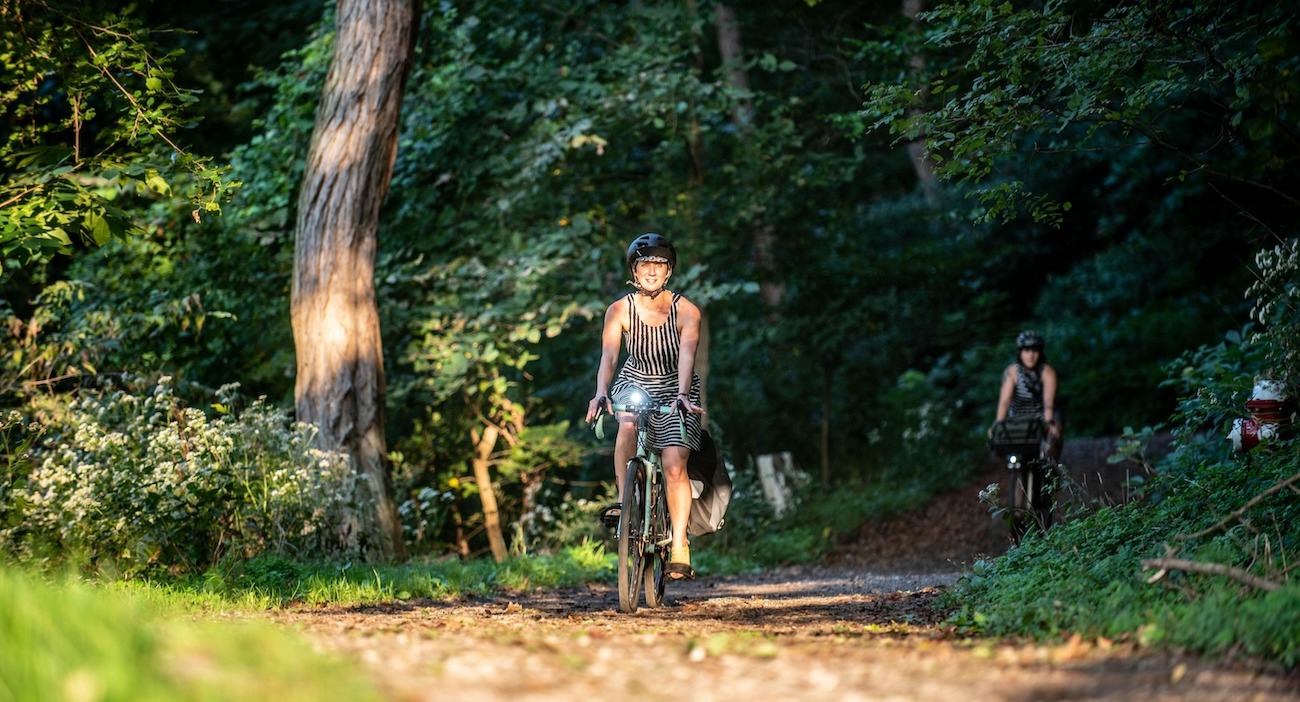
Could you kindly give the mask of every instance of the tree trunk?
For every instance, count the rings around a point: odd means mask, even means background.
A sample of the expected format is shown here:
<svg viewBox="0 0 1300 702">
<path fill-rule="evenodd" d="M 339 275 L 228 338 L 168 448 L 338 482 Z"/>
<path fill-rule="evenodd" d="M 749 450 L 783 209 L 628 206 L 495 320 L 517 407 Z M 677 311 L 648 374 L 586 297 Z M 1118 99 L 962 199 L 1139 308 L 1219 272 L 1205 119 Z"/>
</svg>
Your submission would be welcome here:
<svg viewBox="0 0 1300 702">
<path fill-rule="evenodd" d="M 505 560 L 507 553 L 500 522 L 500 518 L 490 472 L 490 460 L 500 434 L 499 428 L 489 422 L 480 436 L 476 431 L 472 437 L 475 444 L 475 456 L 472 462 L 476 482 L 478 486 L 485 527 L 494 559 L 499 563 Z"/>
<path fill-rule="evenodd" d="M 739 91 L 747 94 L 750 88 L 743 66 L 743 53 L 739 21 L 734 8 L 725 4 L 719 4 L 714 7 L 718 47 L 723 66 L 729 71 L 729 83 Z M 771 225 L 761 220 L 756 220 L 752 225 L 751 234 L 755 260 L 755 266 L 759 280 L 761 298 L 767 307 L 769 321 L 775 321 L 785 290 L 784 286 L 772 279 L 770 272 L 772 258 L 771 250 L 775 234 Z M 752 102 L 747 97 L 733 109 L 733 121 L 742 134 L 748 131 L 753 118 Z"/>
<path fill-rule="evenodd" d="M 743 66 L 743 54 L 739 23 L 734 7 L 721 3 L 715 6 L 715 18 L 718 46 L 723 66 L 728 70 L 730 84 L 735 88 L 747 94 L 750 88 Z M 747 98 L 733 109 L 733 122 L 740 127 L 746 127 L 752 118 L 752 101 Z"/>
<path fill-rule="evenodd" d="M 295 395 L 298 419 L 318 427 L 317 446 L 351 455 L 357 476 L 360 509 L 339 525 L 348 543 L 373 561 L 405 558 L 405 550 L 388 470 L 384 429 L 385 382 L 382 347 L 374 286 L 374 266 L 380 210 L 390 183 L 397 146 L 400 108 L 419 21 L 419 0 L 339 0 L 334 54 L 319 107 L 299 198 L 291 308 L 297 363 Z"/>
<path fill-rule="evenodd" d="M 837 353 L 828 357 L 823 357 L 822 363 L 823 377 L 820 432 L 821 486 L 829 488 L 831 481 L 830 444 L 831 440 L 831 418 L 834 381 L 839 362 Z"/>
<path fill-rule="evenodd" d="M 934 162 L 926 153 L 926 139 L 922 136 L 907 143 L 906 150 L 922 191 L 927 203 L 933 205 L 938 203 L 938 181 Z M 910 20 L 914 28 L 920 27 L 917 16 L 924 8 L 925 0 L 902 0 L 902 14 Z M 919 76 L 925 67 L 925 56 L 919 50 L 911 55 L 909 62 L 909 70 L 914 77 Z M 909 108 L 908 117 L 919 113 L 919 108 Z"/>
</svg>

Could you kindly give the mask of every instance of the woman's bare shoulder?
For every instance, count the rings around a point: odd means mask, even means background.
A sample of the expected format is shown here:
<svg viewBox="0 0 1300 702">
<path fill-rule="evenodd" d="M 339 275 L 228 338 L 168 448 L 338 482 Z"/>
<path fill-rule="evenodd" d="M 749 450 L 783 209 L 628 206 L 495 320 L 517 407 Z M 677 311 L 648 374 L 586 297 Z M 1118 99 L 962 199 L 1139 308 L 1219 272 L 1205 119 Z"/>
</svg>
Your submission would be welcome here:
<svg viewBox="0 0 1300 702">
<path fill-rule="evenodd" d="M 608 306 L 605 315 L 605 322 L 616 321 L 622 324 L 622 320 L 626 319 L 629 301 L 627 296 L 621 296 Z"/>
<path fill-rule="evenodd" d="M 696 305 L 683 295 L 678 298 L 678 312 L 679 316 L 683 314 L 692 316 L 697 319 L 701 316 L 701 312 L 698 306 Z"/>
</svg>

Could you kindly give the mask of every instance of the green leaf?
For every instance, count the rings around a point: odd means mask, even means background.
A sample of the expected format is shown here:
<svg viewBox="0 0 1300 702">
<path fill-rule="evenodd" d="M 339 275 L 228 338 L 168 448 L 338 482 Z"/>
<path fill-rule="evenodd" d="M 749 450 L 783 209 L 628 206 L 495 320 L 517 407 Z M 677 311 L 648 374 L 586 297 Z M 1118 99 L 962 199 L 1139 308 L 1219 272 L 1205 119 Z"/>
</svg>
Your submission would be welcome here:
<svg viewBox="0 0 1300 702">
<path fill-rule="evenodd" d="M 150 170 L 147 174 L 145 181 L 148 187 L 154 192 L 164 196 L 170 196 L 171 192 L 170 186 L 164 178 L 155 170 Z"/>
<path fill-rule="evenodd" d="M 100 213 L 93 213 L 86 218 L 86 228 L 87 232 L 96 245 L 101 246 L 107 243 L 112 239 L 112 231 L 106 219 Z"/>
</svg>

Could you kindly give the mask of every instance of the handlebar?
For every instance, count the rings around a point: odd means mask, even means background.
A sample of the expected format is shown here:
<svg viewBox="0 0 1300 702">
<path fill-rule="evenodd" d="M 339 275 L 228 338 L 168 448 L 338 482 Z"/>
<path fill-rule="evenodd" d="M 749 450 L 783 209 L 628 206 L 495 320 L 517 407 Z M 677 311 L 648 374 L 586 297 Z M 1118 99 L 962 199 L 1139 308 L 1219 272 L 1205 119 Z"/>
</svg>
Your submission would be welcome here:
<svg viewBox="0 0 1300 702">
<path fill-rule="evenodd" d="M 653 402 L 647 393 L 640 391 L 639 396 L 642 401 L 625 402 L 621 403 L 613 402 L 606 398 L 601 399 L 601 412 L 591 424 L 599 439 L 604 439 L 603 426 L 601 422 L 605 410 L 610 413 L 625 412 L 641 415 L 659 414 L 664 415 L 678 414 L 680 436 L 684 442 L 686 438 L 685 408 L 679 399 L 670 404 L 660 405 Z"/>
<path fill-rule="evenodd" d="M 656 405 L 652 403 L 617 403 L 609 402 L 608 406 L 611 413 L 618 412 L 628 412 L 638 414 L 660 414 L 667 415 L 672 413 L 677 410 L 675 404 L 665 405 Z"/>
</svg>

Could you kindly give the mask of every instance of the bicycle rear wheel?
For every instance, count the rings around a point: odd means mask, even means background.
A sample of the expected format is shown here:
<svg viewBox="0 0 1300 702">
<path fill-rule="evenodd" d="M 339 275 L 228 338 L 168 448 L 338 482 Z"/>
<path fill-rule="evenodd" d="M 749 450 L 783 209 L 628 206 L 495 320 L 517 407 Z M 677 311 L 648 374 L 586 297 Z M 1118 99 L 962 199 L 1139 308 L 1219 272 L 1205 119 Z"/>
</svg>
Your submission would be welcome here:
<svg viewBox="0 0 1300 702">
<path fill-rule="evenodd" d="M 669 543 L 659 544 L 671 540 L 670 525 L 666 506 L 667 498 L 663 482 L 657 482 L 652 489 L 650 515 L 650 521 L 647 531 L 650 537 L 647 547 L 647 561 L 643 567 L 644 579 L 643 586 L 647 608 L 663 607 L 665 588 L 668 578 L 665 571 L 669 556 Z"/>
<path fill-rule="evenodd" d="M 646 467 L 643 461 L 634 459 L 628 463 L 624 482 L 618 530 L 618 593 L 620 610 L 631 614 L 637 610 L 646 553 L 643 519 L 646 506 Z"/>
</svg>

